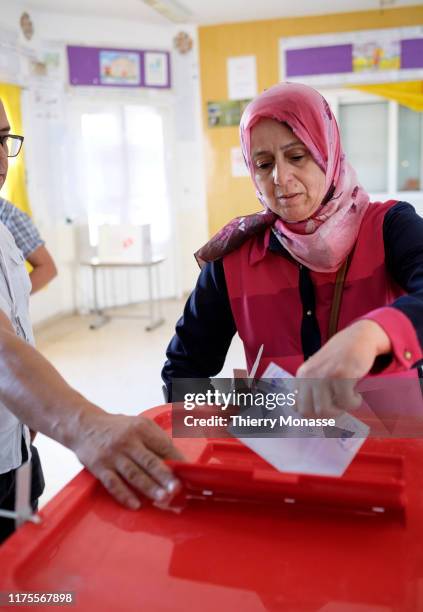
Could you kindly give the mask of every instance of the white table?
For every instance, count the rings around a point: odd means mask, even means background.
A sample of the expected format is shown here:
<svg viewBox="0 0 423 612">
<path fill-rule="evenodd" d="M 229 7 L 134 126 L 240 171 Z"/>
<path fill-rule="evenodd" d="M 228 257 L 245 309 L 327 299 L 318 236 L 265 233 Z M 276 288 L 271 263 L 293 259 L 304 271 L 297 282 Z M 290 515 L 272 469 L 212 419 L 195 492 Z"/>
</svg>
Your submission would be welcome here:
<svg viewBox="0 0 423 612">
<path fill-rule="evenodd" d="M 93 311 L 97 318 L 94 323 L 90 324 L 90 329 L 97 329 L 107 323 L 112 317 L 127 318 L 148 318 L 148 323 L 145 329 L 149 331 L 153 330 L 162 324 L 164 321 L 162 314 L 160 288 L 160 264 L 166 259 L 162 257 L 157 257 L 150 260 L 129 262 L 110 261 L 100 260 L 97 257 L 87 261 L 82 261 L 80 265 L 90 267 L 92 275 L 93 301 Z M 109 306 L 107 314 L 104 308 L 100 308 L 98 297 L 98 282 L 97 277 L 99 269 L 141 269 L 146 270 L 148 283 L 148 314 L 144 315 L 139 314 L 127 315 L 109 312 Z M 156 279 L 156 295 L 154 295 L 154 284 L 153 274 L 154 270 Z"/>
</svg>

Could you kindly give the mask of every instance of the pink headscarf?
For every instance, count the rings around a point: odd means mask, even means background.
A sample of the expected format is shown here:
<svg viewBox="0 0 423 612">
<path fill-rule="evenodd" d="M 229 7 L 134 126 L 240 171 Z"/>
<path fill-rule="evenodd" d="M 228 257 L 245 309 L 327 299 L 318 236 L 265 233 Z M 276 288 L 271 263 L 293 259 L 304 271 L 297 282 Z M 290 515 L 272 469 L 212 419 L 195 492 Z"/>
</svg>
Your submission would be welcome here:
<svg viewBox="0 0 423 612">
<path fill-rule="evenodd" d="M 326 196 L 317 210 L 309 219 L 296 223 L 287 223 L 269 210 L 233 220 L 196 253 L 197 260 L 211 261 L 226 254 L 241 244 L 252 235 L 272 224 L 280 241 L 293 258 L 314 271 L 331 272 L 338 270 L 355 243 L 361 222 L 369 204 L 369 196 L 359 184 L 354 170 L 348 163 L 342 150 L 337 123 L 326 101 L 316 90 L 302 84 L 282 83 L 272 87 L 253 100 L 246 108 L 241 119 L 240 131 L 243 154 L 253 182 L 255 172 L 251 157 L 251 130 L 262 117 L 271 118 L 287 124 L 308 149 L 314 160 L 326 175 L 325 188 Z M 261 202 L 261 195 L 258 190 L 258 196 Z"/>
</svg>

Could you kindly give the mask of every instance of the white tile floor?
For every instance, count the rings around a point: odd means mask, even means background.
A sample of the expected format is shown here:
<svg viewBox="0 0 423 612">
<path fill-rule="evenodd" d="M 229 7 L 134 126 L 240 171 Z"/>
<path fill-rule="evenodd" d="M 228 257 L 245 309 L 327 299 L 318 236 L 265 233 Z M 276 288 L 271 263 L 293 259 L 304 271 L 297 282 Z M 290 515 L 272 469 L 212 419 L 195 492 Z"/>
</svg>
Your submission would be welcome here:
<svg viewBox="0 0 423 612">
<path fill-rule="evenodd" d="M 69 383 L 89 399 L 106 410 L 114 413 L 137 414 L 146 409 L 163 403 L 162 384 L 160 373 L 165 357 L 165 349 L 173 333 L 175 323 L 182 312 L 183 302 L 175 300 L 164 301 L 165 324 L 151 332 L 144 331 L 145 320 L 115 318 L 98 330 L 89 330 L 90 317 L 68 317 L 53 323 L 36 333 L 37 348 L 58 370 Z M 81 468 L 80 463 L 72 453 L 57 443 L 39 434 L 36 441 L 42 460 L 46 481 L 46 489 L 40 501 L 41 506 L 58 492 Z M 231 376 L 233 367 L 244 367 L 245 360 L 240 340 L 237 336 L 233 341 L 221 376 Z M 133 313 L 137 310 L 132 308 L 124 311 Z"/>
</svg>

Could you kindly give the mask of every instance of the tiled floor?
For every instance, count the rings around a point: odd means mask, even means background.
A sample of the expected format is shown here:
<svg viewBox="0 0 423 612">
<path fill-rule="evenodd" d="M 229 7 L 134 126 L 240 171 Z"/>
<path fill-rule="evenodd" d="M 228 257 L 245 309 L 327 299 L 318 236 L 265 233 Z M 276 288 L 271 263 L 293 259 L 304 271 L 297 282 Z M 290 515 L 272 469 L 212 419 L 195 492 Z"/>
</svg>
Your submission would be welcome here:
<svg viewBox="0 0 423 612">
<path fill-rule="evenodd" d="M 162 386 L 160 375 L 166 347 L 173 333 L 175 323 L 182 311 L 183 303 L 175 300 L 164 302 L 165 324 L 151 332 L 144 331 L 145 321 L 138 319 L 115 318 L 99 329 L 94 331 L 89 329 L 90 317 L 67 317 L 36 332 L 37 348 L 58 370 L 69 383 L 89 399 L 106 410 L 114 413 L 137 414 L 146 409 L 163 403 Z M 72 453 L 57 443 L 39 434 L 36 441 L 42 460 L 46 481 L 46 489 L 41 499 L 41 505 L 45 503 L 71 478 L 79 471 L 81 465 Z M 244 367 L 245 359 L 240 341 L 237 336 L 232 344 L 221 376 L 230 376 L 234 367 Z M 126 309 L 125 313 L 135 313 L 136 309 Z"/>
</svg>

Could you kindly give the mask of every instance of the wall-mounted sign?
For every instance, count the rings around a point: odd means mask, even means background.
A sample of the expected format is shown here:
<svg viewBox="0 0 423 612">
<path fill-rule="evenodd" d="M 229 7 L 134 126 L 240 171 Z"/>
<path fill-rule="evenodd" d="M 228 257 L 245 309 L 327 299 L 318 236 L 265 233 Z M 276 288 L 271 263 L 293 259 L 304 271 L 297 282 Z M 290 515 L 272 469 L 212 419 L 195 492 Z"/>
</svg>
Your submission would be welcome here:
<svg viewBox="0 0 423 612">
<path fill-rule="evenodd" d="M 423 78 L 423 27 L 412 27 L 408 28 L 369 30 L 326 35 L 284 38 L 280 40 L 280 81 L 302 82 L 317 86 L 338 86 L 344 84 L 354 84 L 373 83 L 404 80 L 417 80 Z"/>
<path fill-rule="evenodd" d="M 133 87 L 142 87 L 168 89 L 171 85 L 170 70 L 170 54 L 166 51 L 132 50 L 122 49 L 110 49 L 80 46 L 68 46 L 67 50 L 69 69 L 69 83 L 74 86 Z"/>
<path fill-rule="evenodd" d="M 253 54 L 248 56 L 242 56 L 228 57 L 227 63 L 228 98 L 231 100 L 242 100 L 248 98 L 254 98 L 257 94 L 257 81 L 256 58 Z"/>
</svg>

